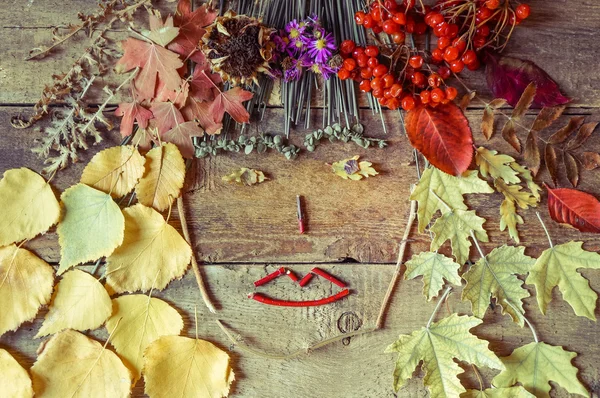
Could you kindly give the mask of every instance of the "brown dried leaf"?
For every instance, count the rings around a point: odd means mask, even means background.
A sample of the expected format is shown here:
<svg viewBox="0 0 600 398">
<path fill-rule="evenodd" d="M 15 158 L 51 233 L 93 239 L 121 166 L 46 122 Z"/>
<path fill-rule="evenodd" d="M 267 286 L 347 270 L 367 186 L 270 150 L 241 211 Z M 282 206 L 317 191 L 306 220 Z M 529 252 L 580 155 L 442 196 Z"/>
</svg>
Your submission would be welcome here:
<svg viewBox="0 0 600 398">
<path fill-rule="evenodd" d="M 561 106 L 543 108 L 537 116 L 533 124 L 532 129 L 536 131 L 540 131 L 552 125 L 554 121 L 560 117 L 566 108 L 565 104 Z"/>
<path fill-rule="evenodd" d="M 527 86 L 517 104 L 512 112 L 511 119 L 515 120 L 520 119 L 531 106 L 536 94 L 536 88 L 535 83 L 532 82 Z"/>
<path fill-rule="evenodd" d="M 593 170 L 599 167 L 600 167 L 600 155 L 599 153 L 591 152 L 584 152 L 583 157 L 583 165 L 586 170 Z"/>
<path fill-rule="evenodd" d="M 470 104 L 472 100 L 476 95 L 476 93 L 475 91 L 471 91 L 463 96 L 460 103 L 460 107 L 463 112 L 465 111 Z"/>
<path fill-rule="evenodd" d="M 502 98 L 494 98 L 488 105 L 494 109 L 502 108 L 500 107 L 504 106 L 507 102 L 506 99 Z"/>
<path fill-rule="evenodd" d="M 576 159 L 570 152 L 565 152 L 563 157 L 563 161 L 566 169 L 567 177 L 574 188 L 578 185 L 579 177 L 579 167 Z"/>
<path fill-rule="evenodd" d="M 491 138 L 494 132 L 494 110 L 487 105 L 484 110 L 482 121 L 481 128 L 482 133 L 487 140 Z"/>
<path fill-rule="evenodd" d="M 557 157 L 555 149 L 552 145 L 546 145 L 545 152 L 545 163 L 548 171 L 555 185 L 557 184 L 558 176 Z"/>
<path fill-rule="evenodd" d="M 581 146 L 591 135 L 599 123 L 595 122 L 591 123 L 587 123 L 582 125 L 575 137 L 570 140 L 567 145 L 567 150 L 575 149 Z"/>
<path fill-rule="evenodd" d="M 516 131 L 514 123 L 510 118 L 503 128 L 502 132 L 502 136 L 517 152 L 521 153 L 521 144 L 516 134 Z"/>
<path fill-rule="evenodd" d="M 524 158 L 530 170 L 532 171 L 533 175 L 537 175 L 540 168 L 541 162 L 540 152 L 538 144 L 538 135 L 536 131 L 532 130 L 529 133 L 525 143 Z"/>
<path fill-rule="evenodd" d="M 556 144 L 563 143 L 574 131 L 580 127 L 584 120 L 584 116 L 579 116 L 577 117 L 572 117 L 567 125 L 565 126 L 549 137 L 548 142 L 550 144 Z"/>
</svg>

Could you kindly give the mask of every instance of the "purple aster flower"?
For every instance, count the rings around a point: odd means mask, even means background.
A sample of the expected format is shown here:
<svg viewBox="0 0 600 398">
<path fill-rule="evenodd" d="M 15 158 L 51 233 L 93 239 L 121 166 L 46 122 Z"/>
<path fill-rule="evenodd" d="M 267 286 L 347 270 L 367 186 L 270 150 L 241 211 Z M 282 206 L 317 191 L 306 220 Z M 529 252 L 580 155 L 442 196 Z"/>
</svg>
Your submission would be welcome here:
<svg viewBox="0 0 600 398">
<path fill-rule="evenodd" d="M 298 55 L 306 51 L 309 47 L 310 41 L 307 37 L 303 36 L 299 36 L 298 38 L 290 40 L 290 42 L 288 46 L 288 53 L 291 55 Z"/>
<path fill-rule="evenodd" d="M 328 60 L 332 53 L 336 48 L 333 35 L 330 33 L 326 33 L 326 35 L 324 31 L 320 38 L 315 39 L 309 43 L 309 55 L 314 58 L 317 63 L 325 64 Z"/>
<path fill-rule="evenodd" d="M 303 72 L 303 61 L 300 57 L 299 59 L 291 57 L 286 57 L 282 63 L 284 80 L 287 82 L 294 80 L 298 80 Z"/>
<path fill-rule="evenodd" d="M 335 72 L 333 68 L 326 64 L 314 63 L 310 66 L 310 71 L 311 71 L 316 74 L 321 74 L 325 80 L 329 79 Z"/>
<path fill-rule="evenodd" d="M 273 42 L 275 43 L 277 51 L 282 53 L 285 52 L 289 44 L 289 39 L 285 33 L 284 31 L 280 31 L 280 33 L 273 36 Z"/>
<path fill-rule="evenodd" d="M 295 19 L 291 21 L 286 25 L 285 29 L 288 34 L 290 41 L 294 41 L 300 38 L 304 32 L 306 28 L 303 24 L 297 23 L 299 22 Z"/>
</svg>

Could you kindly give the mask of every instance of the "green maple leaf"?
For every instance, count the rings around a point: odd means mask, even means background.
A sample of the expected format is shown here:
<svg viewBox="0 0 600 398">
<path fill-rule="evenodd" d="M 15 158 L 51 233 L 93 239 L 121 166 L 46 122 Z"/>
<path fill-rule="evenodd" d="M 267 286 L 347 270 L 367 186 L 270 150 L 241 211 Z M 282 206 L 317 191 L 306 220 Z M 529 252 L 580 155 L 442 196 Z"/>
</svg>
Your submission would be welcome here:
<svg viewBox="0 0 600 398">
<path fill-rule="evenodd" d="M 431 228 L 434 238 L 431 243 L 430 251 L 437 251 L 445 241 L 450 240 L 453 254 L 458 264 L 463 264 L 468 260 L 471 243 L 469 239 L 472 230 L 477 238 L 477 239 L 483 242 L 488 242 L 488 236 L 482 225 L 486 220 L 476 215 L 475 211 L 467 211 L 459 209 L 454 209 L 443 214 L 439 217 Z"/>
<path fill-rule="evenodd" d="M 487 348 L 487 341 L 478 338 L 468 331 L 483 322 L 479 319 L 469 316 L 460 316 L 453 314 L 428 327 L 424 327 L 408 335 L 401 335 L 398 340 L 386 348 L 386 352 L 397 352 L 398 356 L 394 372 L 394 388 L 397 392 L 411 377 L 419 362 L 423 360 L 423 369 L 425 370 L 424 383 L 429 389 L 431 398 L 437 398 L 456 397 L 465 390 L 457 376 L 464 372 L 453 359 L 481 366 L 502 370 L 504 367 L 502 363 L 494 353 Z"/>
<path fill-rule="evenodd" d="M 441 254 L 433 252 L 424 252 L 415 255 L 408 261 L 405 264 L 407 268 L 405 275 L 405 279 L 413 279 L 419 276 L 423 276 L 423 294 L 427 297 L 428 301 L 437 295 L 443 286 L 445 279 L 452 284 L 461 286 L 461 279 L 458 273 L 460 265 L 455 262 L 451 259 Z"/>
<path fill-rule="evenodd" d="M 467 210 L 467 206 L 464 202 L 463 195 L 474 193 L 492 193 L 493 189 L 483 180 L 478 177 L 478 172 L 475 170 L 468 171 L 458 177 L 452 176 L 441 171 L 434 167 L 429 167 L 423 173 L 410 198 L 418 202 L 419 232 L 423 232 L 437 210 L 441 210 L 443 214 L 447 210 L 440 200 L 455 209 Z"/>
<path fill-rule="evenodd" d="M 561 347 L 549 345 L 543 342 L 534 342 L 515 349 L 510 356 L 501 358 L 505 366 L 504 370 L 493 379 L 493 384 L 498 387 L 510 387 L 519 381 L 525 389 L 538 398 L 550 397 L 549 393 L 551 388 L 549 381 L 554 381 L 570 393 L 589 397 L 589 393 L 577 378 L 577 369 L 571 364 L 571 360 L 575 358 L 577 354 L 565 350 Z"/>
<path fill-rule="evenodd" d="M 479 166 L 481 174 L 485 177 L 490 176 L 495 179 L 501 178 L 508 184 L 518 184 L 521 182 L 517 172 L 510 165 L 516 160 L 508 155 L 500 154 L 494 150 L 491 151 L 483 147 L 478 147 L 475 158 L 477 166 Z"/>
<path fill-rule="evenodd" d="M 552 299 L 552 291 L 557 285 L 563 297 L 571 306 L 578 316 L 584 316 L 592 320 L 596 319 L 594 313 L 596 306 L 597 294 L 590 288 L 589 281 L 576 271 L 581 268 L 600 269 L 600 254 L 583 250 L 582 246 L 583 242 L 571 242 L 551 247 L 543 252 L 534 265 L 525 283 L 535 285 L 538 305 L 542 313 L 546 313 L 547 305 Z"/>
<path fill-rule="evenodd" d="M 528 291 L 522 287 L 523 283 L 516 275 L 528 273 L 536 260 L 524 254 L 525 247 L 504 246 L 495 249 L 486 256 L 477 261 L 468 271 L 463 274 L 463 278 L 467 283 L 462 293 L 462 299 L 471 301 L 473 314 L 479 318 L 483 318 L 489 306 L 491 297 L 495 298 L 498 304 L 502 306 L 502 312 L 510 315 L 514 321 L 524 326 L 522 299 L 529 297 Z"/>
<path fill-rule="evenodd" d="M 527 391 L 527 390 L 520 386 L 514 386 L 516 387 L 500 388 L 492 388 L 484 390 L 468 390 L 467 392 L 460 395 L 460 398 L 534 398 L 536 397 Z"/>
</svg>

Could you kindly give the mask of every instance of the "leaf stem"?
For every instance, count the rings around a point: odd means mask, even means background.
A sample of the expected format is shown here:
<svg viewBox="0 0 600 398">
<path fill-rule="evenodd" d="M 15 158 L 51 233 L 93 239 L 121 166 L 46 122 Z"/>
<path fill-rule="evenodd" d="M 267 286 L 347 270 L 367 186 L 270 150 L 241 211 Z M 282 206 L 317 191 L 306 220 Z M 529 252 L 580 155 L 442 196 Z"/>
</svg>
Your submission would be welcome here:
<svg viewBox="0 0 600 398">
<path fill-rule="evenodd" d="M 471 364 L 472 368 L 479 383 L 479 387 L 480 391 L 483 391 L 483 382 L 480 374 L 477 368 L 474 364 Z"/>
<path fill-rule="evenodd" d="M 472 238 L 479 253 L 481 258 L 485 260 L 486 257 L 482 250 L 476 237 L 473 230 L 471 230 L 470 233 Z"/>
<path fill-rule="evenodd" d="M 451 292 L 452 288 L 453 287 L 449 286 L 440 298 L 433 312 L 430 317 L 426 326 L 426 329 L 429 329 L 433 320 L 435 316 L 438 312 L 441 306 Z"/>
<path fill-rule="evenodd" d="M 545 224 L 543 221 L 539 212 L 536 212 L 536 214 L 545 232 L 549 242 L 550 247 L 553 248 L 554 246 L 549 233 Z"/>
<path fill-rule="evenodd" d="M 508 301 L 506 301 L 507 304 L 512 307 L 514 311 L 518 312 L 523 318 L 525 322 L 531 330 L 535 343 L 538 343 L 539 341 L 537 334 L 535 329 L 529 320 L 525 316 L 524 311 L 521 310 L 516 307 L 511 303 Z"/>
<path fill-rule="evenodd" d="M 430 188 L 429 190 L 432 195 L 436 198 L 437 198 L 440 203 L 444 205 L 444 206 L 449 212 L 453 212 L 453 209 L 433 191 L 434 190 Z"/>
</svg>

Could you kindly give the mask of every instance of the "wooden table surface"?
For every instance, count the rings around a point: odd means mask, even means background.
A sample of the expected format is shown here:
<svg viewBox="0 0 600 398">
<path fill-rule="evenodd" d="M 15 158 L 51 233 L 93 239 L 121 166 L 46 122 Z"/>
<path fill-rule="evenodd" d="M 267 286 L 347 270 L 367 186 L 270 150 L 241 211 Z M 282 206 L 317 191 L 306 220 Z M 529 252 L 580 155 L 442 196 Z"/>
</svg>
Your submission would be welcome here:
<svg viewBox="0 0 600 398">
<path fill-rule="evenodd" d="M 214 321 L 219 317 L 250 346 L 273 353 L 287 353 L 340 334 L 340 321 L 352 317 L 364 328 L 373 328 L 382 297 L 393 274 L 399 241 L 408 215 L 409 186 L 417 181 L 411 149 L 402 132 L 399 113 L 384 111 L 388 134 L 384 136 L 379 116 L 364 108 L 361 115 L 368 136 L 383 137 L 390 141 L 389 148 L 364 150 L 351 145 L 323 143 L 314 153 L 302 153 L 296 161 L 288 161 L 278 154 L 220 156 L 199 161 L 197 187 L 185 194 L 196 254 L 203 263 L 210 294 L 219 309 L 216 317 L 206 310 L 191 272 L 156 295 L 168 301 L 185 316 L 185 335 L 194 335 L 194 308 L 198 310 L 198 335 L 228 350 L 231 346 Z M 261 358 L 233 349 L 231 353 L 236 378 L 231 395 L 238 397 L 391 397 L 395 355 L 382 352 L 397 336 L 425 325 L 436 303 L 423 298 L 421 279 L 398 283 L 382 330 L 331 345 L 295 359 L 282 361 Z M 33 129 L 17 130 L 10 126 L 10 116 L 28 112 L 52 74 L 67 70 L 85 44 L 84 38 L 40 61 L 23 61 L 29 50 L 50 40 L 51 27 L 77 21 L 77 11 L 90 12 L 96 7 L 94 0 L 13 0 L 0 9 L 0 171 L 24 166 L 41 172 L 43 162 L 29 150 L 40 134 Z M 511 55 L 532 59 L 544 68 L 574 100 L 559 122 L 563 123 L 572 115 L 586 116 L 588 121 L 600 121 L 600 86 L 599 59 L 600 3 L 594 0 L 531 0 L 532 17 L 518 29 L 508 50 Z M 253 281 L 283 265 L 303 275 L 316 264 L 348 281 L 353 294 L 335 305 L 303 309 L 271 308 L 246 298 Z M 600 393 L 600 329 L 595 322 L 576 316 L 557 291 L 545 317 L 541 315 L 533 297 L 526 300 L 525 309 L 542 340 L 580 354 L 573 363 L 580 369 L 580 379 L 591 392 Z M 488 312 L 483 325 L 475 329 L 476 334 L 490 341 L 492 349 L 500 356 L 508 355 L 514 348 L 532 341 L 531 332 L 516 325 L 497 308 Z M 41 340 L 33 338 L 46 312 L 43 308 L 36 320 L 0 337 L 0 347 L 8 350 L 27 369 L 33 364 Z M 488 250 L 510 241 L 507 234 L 498 231 L 500 194 L 468 197 L 469 206 L 486 219 L 490 242 L 483 247 Z M 330 173 L 326 163 L 353 156 L 358 154 L 374 163 L 382 175 L 355 183 L 341 179 Z M 533 210 L 522 212 L 526 225 L 519 227 L 527 255 L 537 256 L 549 245 Z M 81 162 L 59 173 L 53 182 L 60 191 L 77 182 L 87 161 L 100 149 L 119 144 L 118 129 L 104 135 L 105 141 L 82 156 Z M 583 234 L 550 221 L 544 201 L 540 211 L 556 243 L 583 239 L 587 250 L 600 251 L 600 235 Z M 242 188 L 221 183 L 221 176 L 240 166 L 262 169 L 271 180 L 256 187 Z M 483 110 L 475 103 L 467 111 L 477 143 L 520 158 L 498 135 L 486 143 L 478 128 Z M 59 261 L 59 247 L 54 230 L 25 245 L 52 265 Z M 280 133 L 283 120 L 283 109 L 270 107 L 259 127 L 262 131 Z M 263 289 L 272 296 L 296 299 L 299 293 L 286 277 Z M 298 235 L 295 208 L 296 195 L 305 196 L 308 234 Z M 423 397 L 427 395 L 419 370 L 398 397 Z M 583 171 L 581 189 L 600 196 L 600 172 Z M 302 292 L 302 300 L 331 294 L 331 284 L 317 281 Z M 429 249 L 429 235 L 421 235 L 413 228 L 408 255 Z M 487 97 L 482 71 L 468 74 L 466 83 Z M 469 304 L 460 301 L 460 288 L 449 298 L 449 310 L 469 314 Z M 595 292 L 600 291 L 600 271 L 583 271 Z M 466 386 L 476 388 L 478 384 L 468 366 L 461 364 L 467 371 L 461 378 Z M 600 139 L 597 132 L 585 150 L 600 150 Z M 303 130 L 291 133 L 296 145 L 302 144 Z M 554 384 L 553 396 L 566 397 L 566 391 Z M 488 385 L 494 373 L 483 369 L 483 378 Z M 133 396 L 143 396 L 143 384 L 140 380 Z M 113 39 L 127 36 L 125 31 L 109 32 Z M 107 336 L 98 330 L 90 334 L 103 341 Z M 161 9 L 174 9 L 174 4 L 160 4 Z M 548 175 L 542 172 L 539 181 L 549 181 Z M 315 121 L 319 120 L 321 109 L 314 110 Z M 120 79 L 110 76 L 104 80 L 109 83 Z M 173 217 L 173 225 L 179 227 L 177 217 Z M 447 315 L 445 308 L 437 317 Z"/>
</svg>

